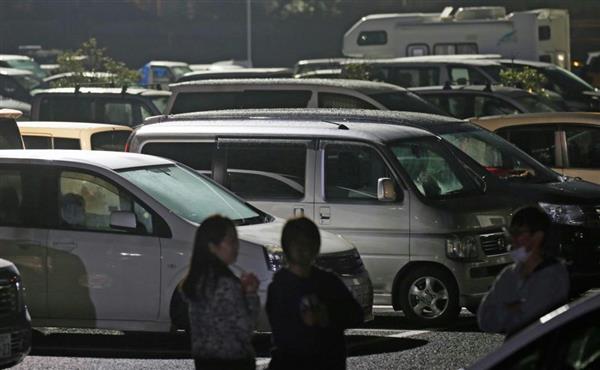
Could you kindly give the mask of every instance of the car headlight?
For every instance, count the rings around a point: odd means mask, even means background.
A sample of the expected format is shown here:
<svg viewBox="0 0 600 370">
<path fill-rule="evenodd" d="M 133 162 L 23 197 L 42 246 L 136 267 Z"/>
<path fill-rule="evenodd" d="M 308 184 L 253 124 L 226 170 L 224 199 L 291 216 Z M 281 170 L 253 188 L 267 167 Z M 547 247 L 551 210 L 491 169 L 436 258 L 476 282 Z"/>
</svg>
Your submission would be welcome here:
<svg viewBox="0 0 600 370">
<path fill-rule="evenodd" d="M 476 236 L 465 236 L 461 237 L 455 236 L 446 240 L 446 253 L 448 257 L 452 259 L 467 260 L 477 260 L 479 257 L 479 248 L 478 241 Z"/>
<path fill-rule="evenodd" d="M 283 267 L 284 261 L 284 256 L 282 248 L 278 245 L 264 245 L 265 257 L 268 269 L 271 271 L 275 272 L 279 270 Z"/>
<path fill-rule="evenodd" d="M 583 211 L 580 206 L 572 205 L 556 204 L 544 203 L 540 202 L 539 205 L 550 218 L 552 222 L 559 224 L 572 225 L 583 225 L 585 222 L 585 216 Z"/>
</svg>

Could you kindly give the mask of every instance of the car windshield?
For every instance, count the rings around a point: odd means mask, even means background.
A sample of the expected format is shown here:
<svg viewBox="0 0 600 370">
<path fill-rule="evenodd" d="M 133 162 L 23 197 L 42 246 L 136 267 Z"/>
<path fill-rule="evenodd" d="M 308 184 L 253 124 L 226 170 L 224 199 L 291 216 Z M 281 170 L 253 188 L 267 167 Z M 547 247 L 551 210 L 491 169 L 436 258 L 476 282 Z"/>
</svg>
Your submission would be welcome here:
<svg viewBox="0 0 600 370">
<path fill-rule="evenodd" d="M 38 64 L 31 60 L 25 59 L 14 59 L 12 60 L 7 60 L 6 63 L 12 68 L 20 69 L 29 71 L 35 74 L 38 78 L 42 78 L 46 77 L 46 73 L 44 72 Z"/>
<path fill-rule="evenodd" d="M 541 183 L 556 182 L 560 181 L 559 175 L 555 173 L 519 149 L 500 137 L 486 130 L 481 129 L 468 125 L 447 130 L 440 130 L 439 135 L 472 158 L 482 166 L 490 173 L 503 180 L 533 183 Z"/>
<path fill-rule="evenodd" d="M 266 215 L 248 205 L 214 183 L 201 175 L 177 165 L 155 166 L 121 170 L 121 175 L 150 195 L 174 213 L 192 222 L 200 223 L 210 215 L 219 214 L 230 218 L 239 225 L 262 223 L 266 219 Z"/>
<path fill-rule="evenodd" d="M 576 93 L 584 91 L 595 91 L 594 87 L 570 71 L 560 68 L 543 68 L 542 72 L 554 86 L 554 89 L 559 93 L 563 94 Z"/>
<path fill-rule="evenodd" d="M 439 139 L 422 139 L 401 141 L 392 143 L 389 147 L 396 158 L 414 185 L 423 196 L 432 199 L 440 199 L 467 195 L 478 191 L 477 185 L 452 154 Z"/>
<path fill-rule="evenodd" d="M 186 66 L 175 66 L 177 67 L 172 67 L 171 70 L 176 79 L 178 79 L 188 72 L 192 72 L 192 69 Z"/>
<path fill-rule="evenodd" d="M 170 96 L 159 96 L 155 97 L 152 97 L 152 101 L 153 103 L 159 111 L 159 112 L 164 113 L 166 109 L 169 97 Z"/>
<path fill-rule="evenodd" d="M 551 105 L 551 103 L 543 101 L 540 97 L 530 94 L 525 95 L 521 95 L 511 97 L 525 108 L 525 112 L 529 113 L 533 113 L 554 112 L 559 110 L 558 108 Z"/>
<path fill-rule="evenodd" d="M 411 92 L 391 92 L 389 93 L 383 93 L 371 94 L 369 96 L 383 105 L 389 110 L 400 111 L 418 112 L 442 115 L 447 115 L 447 114 L 415 94 Z"/>
<path fill-rule="evenodd" d="M 35 89 L 41 85 L 40 81 L 34 77 L 30 75 L 15 75 L 14 77 L 18 84 L 28 91 Z"/>
</svg>

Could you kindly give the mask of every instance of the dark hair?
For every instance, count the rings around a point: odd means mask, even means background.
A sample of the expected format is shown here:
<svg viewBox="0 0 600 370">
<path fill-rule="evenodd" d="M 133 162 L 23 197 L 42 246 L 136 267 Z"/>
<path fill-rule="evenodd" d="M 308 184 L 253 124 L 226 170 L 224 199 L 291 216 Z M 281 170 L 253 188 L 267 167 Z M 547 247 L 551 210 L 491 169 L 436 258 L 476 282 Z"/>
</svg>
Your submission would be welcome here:
<svg viewBox="0 0 600 370">
<path fill-rule="evenodd" d="M 319 253 L 321 241 L 318 227 L 310 219 L 303 217 L 299 217 L 287 221 L 283 229 L 281 238 L 282 248 L 286 257 L 289 261 L 294 262 L 290 257 L 290 248 L 293 246 L 301 246 L 310 249 L 314 257 Z"/>
<path fill-rule="evenodd" d="M 214 277 L 221 276 L 232 276 L 233 274 L 221 260 L 210 251 L 209 244 L 218 244 L 223 241 L 229 231 L 235 231 L 235 225 L 230 219 L 219 215 L 213 215 L 204 220 L 199 227 L 196 233 L 193 252 L 188 273 L 180 285 L 180 289 L 186 297 L 193 299 L 202 298 L 197 296 L 197 292 L 201 292 L 201 295 L 206 295 L 211 286 L 208 285 L 211 275 Z"/>
<path fill-rule="evenodd" d="M 550 220 L 544 212 L 538 208 L 534 207 L 526 207 L 516 212 L 512 219 L 510 228 L 512 229 L 522 227 L 527 227 L 529 231 L 534 232 L 541 231 L 545 233 L 547 232 L 550 226 Z"/>
</svg>

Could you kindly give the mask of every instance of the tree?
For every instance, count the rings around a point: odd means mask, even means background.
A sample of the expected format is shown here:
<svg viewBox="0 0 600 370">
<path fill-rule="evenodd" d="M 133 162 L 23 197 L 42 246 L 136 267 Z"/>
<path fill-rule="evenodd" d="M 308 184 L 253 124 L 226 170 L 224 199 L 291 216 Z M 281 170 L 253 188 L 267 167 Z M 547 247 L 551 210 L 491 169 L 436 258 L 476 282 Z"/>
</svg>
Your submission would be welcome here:
<svg viewBox="0 0 600 370">
<path fill-rule="evenodd" d="M 500 73 L 500 80 L 503 85 L 523 89 L 533 93 L 546 96 L 547 92 L 544 86 L 546 86 L 548 82 L 545 76 L 532 68 L 525 67 L 522 69 L 511 68 L 503 69 Z"/>
<path fill-rule="evenodd" d="M 59 65 L 59 72 L 64 73 L 72 73 L 67 78 L 61 79 L 51 83 L 52 87 L 78 86 L 127 86 L 136 84 L 139 80 L 139 72 L 129 69 L 123 62 L 117 61 L 106 55 L 106 48 L 100 48 L 95 38 L 91 38 L 82 44 L 80 48 L 74 51 L 66 51 L 57 57 L 57 61 Z M 101 74 L 91 75 L 85 73 L 88 72 L 105 72 Z"/>
</svg>

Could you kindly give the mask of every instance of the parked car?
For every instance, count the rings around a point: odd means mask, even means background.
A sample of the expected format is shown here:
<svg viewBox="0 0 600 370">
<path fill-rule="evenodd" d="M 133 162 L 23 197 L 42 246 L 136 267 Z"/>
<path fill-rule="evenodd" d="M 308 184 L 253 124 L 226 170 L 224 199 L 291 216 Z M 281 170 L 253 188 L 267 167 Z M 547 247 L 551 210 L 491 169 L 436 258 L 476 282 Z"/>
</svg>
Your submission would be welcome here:
<svg viewBox="0 0 600 370">
<path fill-rule="evenodd" d="M 409 185 L 414 181 L 402 174 L 395 178 L 406 183 L 411 196 L 410 215 L 428 223 L 426 229 L 415 231 L 418 236 L 432 231 L 447 226 L 434 215 L 446 208 L 447 223 L 459 219 L 464 215 L 468 220 L 475 221 L 465 214 L 476 210 L 485 216 L 475 218 L 481 227 L 493 219 L 490 229 L 501 228 L 503 211 L 485 211 L 494 204 L 502 205 L 506 211 L 513 206 L 520 207 L 530 204 L 541 208 L 553 221 L 553 239 L 558 245 L 558 250 L 553 251 L 566 261 L 571 275 L 571 285 L 575 294 L 600 284 L 600 251 L 597 247 L 600 243 L 600 186 L 587 182 L 561 176 L 500 137 L 476 125 L 459 120 L 416 113 L 364 110 L 295 110 L 285 109 L 208 112 L 149 119 L 147 123 L 166 122 L 156 128 L 156 135 L 150 133 L 154 130 L 151 125 L 141 127 L 139 133 L 149 132 L 148 138 L 140 138 L 137 151 L 143 150 L 143 141 L 162 138 L 173 129 L 169 125 L 181 122 L 181 126 L 199 126 L 194 121 L 217 121 L 223 126 L 229 125 L 230 129 L 217 140 L 221 151 L 197 151 L 201 143 L 187 145 L 188 155 L 179 143 L 182 154 L 175 158 L 194 167 L 203 166 L 213 171 L 222 171 L 222 167 L 206 167 L 202 158 L 218 158 L 227 148 L 227 140 L 233 136 L 242 135 L 259 120 L 313 121 L 326 122 L 342 130 L 346 123 L 373 123 L 420 128 L 440 137 L 450 144 L 452 153 L 463 164 L 466 171 L 472 175 L 477 187 L 484 195 L 456 194 L 456 206 L 451 201 L 431 200 Z M 377 234 L 389 223 L 396 227 L 403 224 L 403 220 L 395 222 L 390 215 L 383 213 L 371 216 L 380 209 L 374 206 L 366 212 L 350 204 L 333 202 L 330 217 L 333 221 L 329 227 L 343 234 L 344 226 L 354 233 L 367 232 L 374 223 Z M 330 202 L 323 196 L 322 173 L 325 169 L 316 163 L 316 180 L 309 180 L 307 188 L 315 190 L 313 211 L 316 222 L 328 215 L 319 213 L 319 206 L 328 206 Z M 492 238 L 488 240 L 480 235 L 480 245 L 486 253 L 485 262 L 495 261 L 486 254 L 496 254 L 502 244 L 493 244 L 496 233 L 490 230 Z M 470 277 L 482 276 L 482 282 L 498 272 L 497 267 L 471 268 Z M 364 245 L 371 246 L 373 241 L 362 237 L 356 244 L 365 259 L 368 268 L 372 267 L 372 255 L 362 249 Z M 432 164 L 427 167 L 436 181 L 445 182 L 452 178 Z M 411 239 L 411 253 L 419 253 L 422 245 L 433 246 L 420 237 Z M 394 274 L 390 274 L 390 280 L 378 280 L 374 277 L 376 291 L 398 288 L 394 286 L 382 286 L 383 282 L 391 280 Z M 309 142 L 308 153 L 314 152 L 324 158 L 323 147 Z M 356 164 L 354 168 L 345 170 L 348 174 L 363 173 L 370 167 Z M 474 310 L 477 300 L 461 296 L 464 305 Z M 179 139 L 184 142 L 189 128 L 183 128 L 171 140 Z M 298 161 L 277 154 L 268 158 L 286 158 L 281 161 L 290 166 Z M 407 212 L 406 208 L 386 208 L 391 213 Z M 481 248 L 474 245 L 457 244 L 459 248 Z M 251 163 L 242 169 L 260 170 Z M 227 185 L 225 177 L 214 177 L 218 181 Z M 391 258 L 380 268 L 393 266 Z M 313 157 L 307 155 L 306 163 L 315 163 Z M 423 214 L 429 207 L 434 209 L 433 214 Z M 210 135 L 212 128 L 197 136 Z M 408 167 L 411 171 L 422 168 L 416 165 Z M 415 223 L 409 227 L 417 229 L 423 225 Z M 410 260 L 417 263 L 417 258 L 428 258 L 421 255 Z M 286 209 L 273 209 L 274 215 Z M 379 217 L 388 223 L 378 225 Z M 282 136 L 289 132 L 275 129 Z M 173 151 L 166 150 L 166 154 L 155 153 L 166 156 Z M 132 144 L 136 136 L 135 131 L 131 138 Z M 436 186 L 426 192 L 437 191 Z M 187 162 L 192 155 L 195 161 Z M 466 237 L 472 234 L 455 234 Z M 351 163 L 341 168 L 353 167 Z M 312 175 L 314 171 L 308 171 L 307 176 Z M 352 219 L 348 224 L 344 224 L 348 218 Z M 422 208 L 421 201 L 428 203 Z M 472 203 L 476 209 L 469 208 Z M 387 302 L 379 298 L 378 302 Z M 395 252 L 403 250 L 395 248 Z"/>
<path fill-rule="evenodd" d="M 44 81 L 50 87 L 68 87 L 65 85 L 73 76 L 77 76 L 83 81 L 77 84 L 80 86 L 92 86 L 100 84 L 107 85 L 106 82 L 117 76 L 113 73 L 105 72 L 97 72 L 85 71 L 80 73 L 71 72 L 55 74 L 45 78 Z M 74 83 L 68 86 L 70 87 L 74 87 Z"/>
<path fill-rule="evenodd" d="M 125 144 L 132 130 L 130 127 L 117 125 L 70 122 L 61 122 L 30 121 L 26 122 L 18 122 L 18 126 L 26 149 L 60 149 L 124 151 Z"/>
<path fill-rule="evenodd" d="M 178 82 L 182 82 L 215 79 L 229 79 L 252 78 L 287 78 L 292 77 L 292 70 L 289 68 L 226 68 L 228 69 L 199 71 L 193 71 L 185 74 L 176 80 Z"/>
<path fill-rule="evenodd" d="M 351 108 L 412 111 L 446 115 L 443 111 L 433 106 L 411 92 L 397 86 L 378 82 L 356 80 L 290 79 L 231 79 L 187 82 L 169 85 L 172 92 L 165 113 L 170 114 L 226 109 L 268 108 Z"/>
<path fill-rule="evenodd" d="M 451 86 L 438 86 L 415 88 L 409 89 L 440 109 L 455 117 L 463 119 L 471 117 L 480 117 L 493 115 L 546 112 L 554 112 L 561 109 L 553 104 L 548 100 L 543 99 L 539 96 L 524 90 L 500 86 L 494 86 L 488 85 L 484 86 L 476 85 L 450 87 Z"/>
<path fill-rule="evenodd" d="M 31 105 L 28 103 L 10 98 L 5 97 L 0 94 L 0 109 L 9 109 L 21 111 L 22 115 L 20 117 L 21 120 L 29 120 L 31 112 Z"/>
<path fill-rule="evenodd" d="M 31 58 L 27 56 L 22 55 L 18 55 L 0 54 L 0 67 L 18 69 L 22 70 L 26 70 L 34 74 L 38 80 L 42 80 L 47 77 L 47 73 L 43 70 L 37 62 Z"/>
<path fill-rule="evenodd" d="M 507 340 L 503 345 L 468 368 L 469 370 L 508 369 L 600 369 L 600 294 L 593 295 L 563 306 L 543 316 L 533 324 Z"/>
<path fill-rule="evenodd" d="M 139 70 L 140 76 L 140 85 L 149 88 L 158 88 L 163 90 L 167 89 L 169 84 L 175 82 L 180 78 L 187 73 L 192 72 L 192 70 L 187 63 L 175 61 L 160 61 L 151 61 L 146 64 Z"/>
<path fill-rule="evenodd" d="M 198 171 L 210 173 L 214 179 L 261 209 L 283 218 L 301 215 L 314 219 L 321 229 L 340 234 L 358 248 L 374 284 L 375 304 L 392 305 L 418 324 L 434 325 L 455 320 L 462 305 L 474 310 L 496 276 L 511 260 L 506 251 L 502 229 L 509 217 L 512 201 L 500 193 L 486 194 L 479 179 L 454 156 L 448 143 L 423 130 L 399 125 L 371 125 L 372 117 L 349 122 L 329 121 L 326 114 L 296 117 L 287 109 L 271 115 L 268 110 L 258 110 L 253 114 L 233 110 L 222 113 L 186 114 L 151 119 L 133 132 L 127 150 L 170 158 L 188 165 Z M 440 116 L 404 113 L 396 115 L 399 122 L 410 122 L 416 126 L 420 120 L 453 123 L 462 122 Z M 269 119 L 260 119 L 262 112 Z M 340 110 L 342 116 L 348 111 Z"/>
<path fill-rule="evenodd" d="M 600 184 L 600 113 L 578 113 L 572 112 L 566 113 L 559 112 L 553 113 L 529 114 L 487 117 L 471 120 L 475 123 L 498 134 L 518 147 L 548 167 L 565 176 L 576 177 L 589 181 Z"/>
<path fill-rule="evenodd" d="M 9 98 L 29 103 L 32 100 L 31 91 L 35 89 L 42 88 L 46 86 L 42 81 L 38 79 L 29 71 L 9 68 L 0 67 L 0 95 Z"/>
<path fill-rule="evenodd" d="M 187 272 L 198 224 L 211 214 L 219 213 L 234 220 L 240 236 L 240 252 L 235 272 L 253 271 L 261 281 L 259 294 L 264 305 L 268 285 L 274 272 L 280 268 L 282 255 L 279 242 L 282 222 L 244 202 L 209 179 L 172 161 L 156 157 L 127 153 L 92 151 L 38 150 L 0 151 L 0 198 L 10 203 L 0 208 L 7 213 L 0 226 L 3 241 L 0 257 L 14 260 L 27 287 L 25 299 L 31 313 L 34 326 L 89 327 L 136 331 L 169 331 L 172 325 L 185 328 L 187 309 L 176 289 Z M 371 317 L 372 287 L 357 250 L 342 238 L 323 231 L 320 259 L 323 265 L 337 273 L 364 307 L 366 316 Z M 267 321 L 262 321 L 258 328 L 267 329 Z"/>
<path fill-rule="evenodd" d="M 23 143 L 18 127 L 16 120 L 21 116 L 21 112 L 17 110 L 11 109 L 0 109 L 0 149 L 23 149 L 24 147 Z"/>
<path fill-rule="evenodd" d="M 63 121 L 84 122 L 105 123 L 134 126 L 142 122 L 147 117 L 162 114 L 170 92 L 136 88 L 66 87 L 35 91 L 32 103 L 31 119 L 35 121 Z"/>
<path fill-rule="evenodd" d="M 31 319 L 23 298 L 24 294 L 23 284 L 18 270 L 12 262 L 0 258 L 0 368 L 4 368 L 11 367 L 21 362 L 31 350 Z"/>
</svg>

